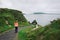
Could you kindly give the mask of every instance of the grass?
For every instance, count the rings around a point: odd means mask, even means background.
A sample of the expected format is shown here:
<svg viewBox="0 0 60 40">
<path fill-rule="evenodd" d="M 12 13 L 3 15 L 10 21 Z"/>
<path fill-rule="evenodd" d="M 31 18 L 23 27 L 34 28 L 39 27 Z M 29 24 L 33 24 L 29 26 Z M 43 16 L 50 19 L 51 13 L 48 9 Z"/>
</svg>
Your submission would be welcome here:
<svg viewBox="0 0 60 40">
<path fill-rule="evenodd" d="M 59 40 L 60 38 L 60 30 L 58 29 L 51 29 L 45 33 L 44 36 L 43 40 Z"/>
<path fill-rule="evenodd" d="M 18 40 L 60 40 L 60 29 L 50 28 L 42 27 L 35 29 L 37 30 L 30 31 L 35 27 L 31 28 L 32 27 L 28 28 L 30 27 L 26 28 L 21 30 L 20 31 L 18 34 Z"/>
<path fill-rule="evenodd" d="M 22 27 L 30 25 L 28 22 L 19 22 L 19 26 Z"/>
<path fill-rule="evenodd" d="M 43 32 L 43 28 L 38 28 L 38 29 L 32 31 L 32 30 L 34 27 L 30 27 L 20 30 L 20 32 L 18 33 L 18 38 L 19 40 L 36 40 L 36 36 L 38 36 L 41 33 Z M 40 29 L 41 29 L 41 30 Z M 40 31 L 40 32 L 39 31 Z"/>
<path fill-rule="evenodd" d="M 5 25 L 4 27 L 0 27 L 0 33 L 2 33 L 12 28 L 13 28 L 13 26 L 9 26 Z"/>
<path fill-rule="evenodd" d="M 27 34 L 32 28 L 33 27 L 29 27 L 25 28 L 21 30 L 20 31 L 18 34 L 18 39 L 21 40 L 19 39 L 23 40 L 26 40 L 27 38 Z"/>
</svg>

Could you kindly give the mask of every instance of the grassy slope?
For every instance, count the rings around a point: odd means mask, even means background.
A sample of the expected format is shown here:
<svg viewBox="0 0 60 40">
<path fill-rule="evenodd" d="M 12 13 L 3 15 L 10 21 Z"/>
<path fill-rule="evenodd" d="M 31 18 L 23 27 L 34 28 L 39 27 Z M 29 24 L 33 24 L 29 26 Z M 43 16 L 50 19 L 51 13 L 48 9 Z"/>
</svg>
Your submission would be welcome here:
<svg viewBox="0 0 60 40">
<path fill-rule="evenodd" d="M 28 25 L 27 21 L 23 15 L 21 11 L 10 9 L 4 8 L 0 8 L 0 33 L 10 29 L 11 28 L 15 27 L 12 25 L 14 25 L 14 21 L 17 19 L 19 22 L 19 26 L 24 25 Z M 6 19 L 8 22 L 8 26 L 6 23 Z M 23 22 L 24 22 L 24 23 L 23 24 Z M 12 27 L 9 27 L 10 26 Z"/>
</svg>

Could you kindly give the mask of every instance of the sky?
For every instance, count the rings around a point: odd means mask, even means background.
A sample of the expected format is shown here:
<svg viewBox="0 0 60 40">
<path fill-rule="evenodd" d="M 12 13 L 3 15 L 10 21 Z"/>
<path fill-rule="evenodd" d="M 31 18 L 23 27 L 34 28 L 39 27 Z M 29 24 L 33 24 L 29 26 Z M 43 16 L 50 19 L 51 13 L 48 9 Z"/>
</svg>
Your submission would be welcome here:
<svg viewBox="0 0 60 40">
<path fill-rule="evenodd" d="M 23 12 L 23 13 L 30 14 L 35 12 L 39 12 L 52 13 L 60 13 L 60 0 L 0 0 L 0 8 L 9 8 L 19 10 Z"/>
</svg>

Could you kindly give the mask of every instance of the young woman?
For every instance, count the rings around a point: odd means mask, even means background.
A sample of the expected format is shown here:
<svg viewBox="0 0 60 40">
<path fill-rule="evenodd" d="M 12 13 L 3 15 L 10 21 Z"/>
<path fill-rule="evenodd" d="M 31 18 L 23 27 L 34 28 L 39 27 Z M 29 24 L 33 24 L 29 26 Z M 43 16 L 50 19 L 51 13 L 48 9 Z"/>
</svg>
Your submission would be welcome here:
<svg viewBox="0 0 60 40">
<path fill-rule="evenodd" d="M 15 21 L 14 23 L 15 29 L 15 33 L 19 32 L 18 31 L 18 25 L 19 27 L 18 22 L 19 21 Z"/>
</svg>

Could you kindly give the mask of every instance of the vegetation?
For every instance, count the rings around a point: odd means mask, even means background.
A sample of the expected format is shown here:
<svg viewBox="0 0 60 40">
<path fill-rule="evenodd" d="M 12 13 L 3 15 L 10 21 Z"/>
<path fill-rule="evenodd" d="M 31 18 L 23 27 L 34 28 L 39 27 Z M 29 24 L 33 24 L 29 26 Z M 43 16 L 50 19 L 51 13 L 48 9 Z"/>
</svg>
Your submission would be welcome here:
<svg viewBox="0 0 60 40">
<path fill-rule="evenodd" d="M 51 24 L 50 24 L 44 27 L 47 29 L 44 33 L 43 35 L 42 33 L 43 37 L 44 35 L 43 40 L 60 40 L 60 19 L 55 20 L 51 21 Z"/>
<path fill-rule="evenodd" d="M 34 25 L 38 24 L 37 23 L 37 21 L 35 20 L 31 23 Z"/>
<path fill-rule="evenodd" d="M 53 28 L 60 29 L 60 19 L 55 20 L 51 21 L 51 25 L 50 23 L 51 28 Z"/>
<path fill-rule="evenodd" d="M 60 28 L 59 30 L 60 26 L 60 19 L 55 20 L 51 21 L 52 22 L 44 27 L 40 27 L 36 29 L 32 31 L 32 29 L 34 29 L 34 27 L 32 28 L 27 28 L 23 30 L 20 31 L 18 36 L 19 38 L 19 40 L 60 40 Z M 59 25 L 59 26 L 58 27 L 58 25 Z"/>
<path fill-rule="evenodd" d="M 27 21 L 23 15 L 21 11 L 19 11 L 11 9 L 4 8 L 0 8 L 0 32 L 1 32 L 3 28 L 3 30 L 7 30 L 11 27 L 9 27 L 10 25 L 13 29 L 14 23 L 14 21 L 17 19 L 19 23 L 20 24 L 25 25 L 28 24 Z M 25 24 L 25 23 L 26 23 L 27 24 Z"/>
<path fill-rule="evenodd" d="M 44 28 L 45 28 L 44 32 L 40 35 L 39 36 L 38 40 L 56 40 L 60 40 L 60 19 L 55 20 L 51 21 L 51 24 L 45 26 Z M 42 37 L 43 38 L 41 38 L 41 37 Z M 40 38 L 40 39 L 39 39 L 39 38 Z"/>
<path fill-rule="evenodd" d="M 27 28 L 20 30 L 20 32 L 18 34 L 18 39 L 21 40 L 36 40 L 36 38 L 40 33 L 41 32 L 42 33 L 43 32 L 43 28 L 40 29 L 40 26 L 38 29 L 34 30 L 33 31 L 34 27 L 27 27 Z"/>
</svg>

